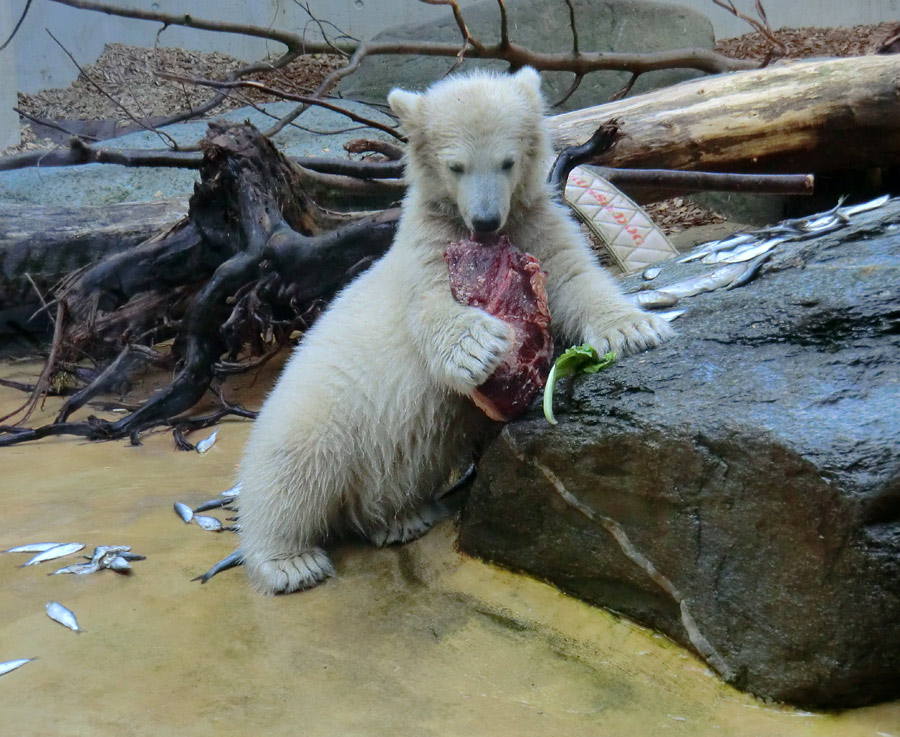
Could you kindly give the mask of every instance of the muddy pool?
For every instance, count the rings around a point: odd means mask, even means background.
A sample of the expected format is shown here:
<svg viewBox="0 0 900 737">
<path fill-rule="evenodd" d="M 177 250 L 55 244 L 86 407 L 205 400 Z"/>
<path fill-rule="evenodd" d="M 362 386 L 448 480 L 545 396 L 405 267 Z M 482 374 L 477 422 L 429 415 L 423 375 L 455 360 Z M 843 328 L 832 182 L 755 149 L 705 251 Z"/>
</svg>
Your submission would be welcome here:
<svg viewBox="0 0 900 737">
<path fill-rule="evenodd" d="M 170 433 L 148 434 L 140 448 L 125 442 L 87 443 L 77 438 L 54 438 L 0 450 L 0 549 L 35 541 L 84 542 L 88 553 L 98 544 L 126 544 L 148 559 L 134 563 L 130 577 L 107 571 L 85 576 L 47 576 L 76 557 L 21 568 L 28 555 L 0 554 L 0 662 L 30 656 L 36 660 L 0 678 L 2 733 L 12 735 L 293 735 L 339 737 L 383 735 L 527 737 L 680 735 L 900 737 L 900 702 L 832 714 L 813 713 L 762 703 L 723 684 L 696 657 L 654 633 L 562 594 L 549 585 L 464 557 L 454 550 L 455 525 L 446 522 L 414 544 L 379 551 L 361 544 L 344 544 L 332 555 L 340 576 L 311 591 L 267 600 L 249 590 L 239 569 L 224 572 L 203 586 L 189 580 L 234 549 L 238 537 L 185 525 L 173 513 L 173 501 L 195 505 L 230 487 L 249 424 L 236 421 L 222 423 L 216 445 L 205 454 L 175 451 Z M 47 618 L 44 605 L 53 599 L 72 609 L 84 631 L 77 635 Z M 0 376 L 33 381 L 40 369 L 32 364 L 0 364 Z M 21 404 L 22 394 L 0 386 L 0 415 Z M 39 425 L 51 419 L 60 402 L 51 398 L 30 422 Z"/>
</svg>

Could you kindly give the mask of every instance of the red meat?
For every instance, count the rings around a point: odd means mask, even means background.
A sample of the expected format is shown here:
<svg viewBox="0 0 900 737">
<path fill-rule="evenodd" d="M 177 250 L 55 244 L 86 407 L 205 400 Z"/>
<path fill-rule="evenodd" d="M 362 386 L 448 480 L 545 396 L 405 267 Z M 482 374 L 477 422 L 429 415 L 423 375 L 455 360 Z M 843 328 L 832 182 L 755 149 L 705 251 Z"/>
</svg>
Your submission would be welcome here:
<svg viewBox="0 0 900 737">
<path fill-rule="evenodd" d="M 544 386 L 551 364 L 553 345 L 545 286 L 546 276 L 537 259 L 515 247 L 506 236 L 500 236 L 488 243 L 468 239 L 450 243 L 444 253 L 449 270 L 451 292 L 459 303 L 480 308 L 508 323 L 514 330 L 513 345 L 501 364 L 489 378 L 471 393 L 472 400 L 493 420 L 508 421 L 522 414 L 536 393 Z"/>
</svg>

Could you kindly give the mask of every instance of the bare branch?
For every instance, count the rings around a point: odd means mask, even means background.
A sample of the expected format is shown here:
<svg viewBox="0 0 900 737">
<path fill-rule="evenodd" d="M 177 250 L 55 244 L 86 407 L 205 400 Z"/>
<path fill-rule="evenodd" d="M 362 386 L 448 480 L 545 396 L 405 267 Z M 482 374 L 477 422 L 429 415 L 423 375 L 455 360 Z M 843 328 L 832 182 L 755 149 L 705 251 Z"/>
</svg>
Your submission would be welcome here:
<svg viewBox="0 0 900 737">
<path fill-rule="evenodd" d="M 83 139 L 89 139 L 93 141 L 98 141 L 99 139 L 93 136 L 82 134 L 78 134 L 53 121 L 43 119 L 32 115 L 16 107 L 12 107 L 13 111 L 30 121 L 38 125 L 51 128 L 74 137 L 80 137 Z"/>
<path fill-rule="evenodd" d="M 32 3 L 32 0 L 27 0 L 22 13 L 9 36 L 0 47 L 0 52 L 2 52 L 12 41 L 25 19 Z"/>
<path fill-rule="evenodd" d="M 319 106 L 340 114 L 358 123 L 384 132 L 401 141 L 405 141 L 404 137 L 394 128 L 390 126 L 360 115 L 327 101 L 312 96 L 299 95 L 265 85 L 259 82 L 246 80 L 227 82 L 197 78 L 186 77 L 179 75 L 164 73 L 160 73 L 159 77 L 173 81 L 180 81 L 220 89 L 249 88 L 255 89 L 289 100 L 301 102 L 307 105 Z"/>
</svg>

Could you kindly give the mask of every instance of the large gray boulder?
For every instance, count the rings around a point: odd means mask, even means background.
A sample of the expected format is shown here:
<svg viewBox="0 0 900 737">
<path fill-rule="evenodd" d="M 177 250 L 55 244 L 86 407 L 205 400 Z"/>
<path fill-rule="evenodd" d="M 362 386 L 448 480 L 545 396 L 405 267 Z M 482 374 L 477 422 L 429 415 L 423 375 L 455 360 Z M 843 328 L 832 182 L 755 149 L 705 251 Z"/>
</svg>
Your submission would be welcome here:
<svg viewBox="0 0 900 737">
<path fill-rule="evenodd" d="M 768 698 L 808 707 L 847 707 L 900 696 L 900 200 L 856 218 L 844 231 L 802 243 L 784 244 L 756 279 L 744 287 L 692 297 L 677 339 L 661 348 L 624 360 L 596 376 L 575 378 L 558 399 L 559 426 L 551 427 L 535 407 L 522 421 L 507 426 L 483 459 L 460 526 L 461 550 L 553 582 L 565 591 L 654 627 L 700 654 L 710 666 L 740 688 Z M 678 280 L 695 264 L 666 266 L 659 281 Z"/>
<path fill-rule="evenodd" d="M 702 13 L 677 4 L 647 0 L 572 0 L 581 52 L 649 52 L 693 47 L 711 49 L 715 39 L 711 23 Z M 364 59 L 358 71 L 343 81 L 339 89 L 342 96 L 371 103 L 383 103 L 388 92 L 395 86 L 418 91 L 444 76 L 454 63 L 453 58 L 418 56 L 371 56 Z M 564 0 L 506 0 L 511 41 L 532 50 L 550 53 L 568 53 L 574 48 L 568 8 Z M 372 42 L 405 41 L 433 41 L 458 43 L 461 36 L 449 8 L 444 8 L 443 20 L 389 29 L 373 37 Z M 587 75 L 579 88 L 559 110 L 566 111 L 604 103 L 631 78 L 628 72 L 601 71 Z M 486 44 L 496 44 L 500 38 L 499 4 L 494 0 L 485 0 L 462 9 L 471 36 Z M 634 87 L 634 93 L 644 92 L 695 77 L 697 72 L 673 69 L 650 72 L 641 76 Z M 561 99 L 574 79 L 572 73 L 546 72 L 542 74 L 546 94 L 551 103 Z M 508 68 L 504 62 L 465 59 L 459 69 L 483 66 L 498 69 Z"/>
</svg>

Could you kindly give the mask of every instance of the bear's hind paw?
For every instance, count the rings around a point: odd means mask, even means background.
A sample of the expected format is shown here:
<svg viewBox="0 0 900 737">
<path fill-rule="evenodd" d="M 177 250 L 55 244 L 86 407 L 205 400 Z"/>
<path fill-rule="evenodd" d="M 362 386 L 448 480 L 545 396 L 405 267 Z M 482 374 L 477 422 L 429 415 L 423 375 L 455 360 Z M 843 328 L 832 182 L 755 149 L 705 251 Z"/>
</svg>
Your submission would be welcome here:
<svg viewBox="0 0 900 737">
<path fill-rule="evenodd" d="M 327 578 L 335 575 L 334 567 L 325 551 L 316 547 L 296 553 L 266 560 L 259 564 L 248 568 L 252 585 L 262 594 L 271 595 L 287 593 L 312 588 Z"/>
<path fill-rule="evenodd" d="M 452 510 L 440 502 L 433 502 L 416 507 L 405 509 L 382 524 L 372 527 L 367 535 L 371 542 L 379 547 L 410 542 L 422 536 L 438 522 L 452 514 Z"/>
</svg>

